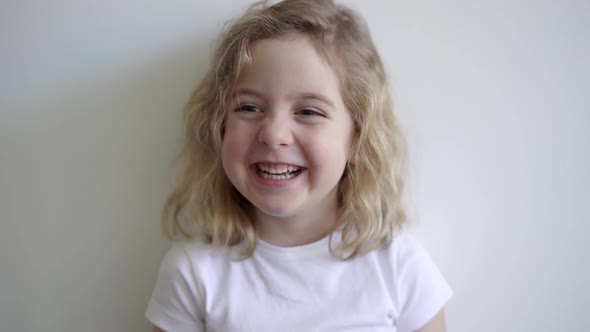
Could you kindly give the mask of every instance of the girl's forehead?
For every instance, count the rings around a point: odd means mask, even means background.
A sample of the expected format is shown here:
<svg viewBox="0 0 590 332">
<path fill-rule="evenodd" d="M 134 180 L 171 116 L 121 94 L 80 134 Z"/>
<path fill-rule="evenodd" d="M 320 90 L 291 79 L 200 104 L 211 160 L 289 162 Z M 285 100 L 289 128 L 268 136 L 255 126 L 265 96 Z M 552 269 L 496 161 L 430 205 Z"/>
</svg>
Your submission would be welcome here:
<svg viewBox="0 0 590 332">
<path fill-rule="evenodd" d="M 311 37 L 300 33 L 289 33 L 270 38 L 255 40 L 249 43 L 247 47 L 249 60 L 248 63 L 254 62 L 254 50 L 259 48 L 259 53 L 267 52 L 275 46 L 279 48 L 286 48 L 291 50 L 296 49 L 305 49 L 308 55 L 321 58 L 326 64 L 332 65 L 333 60 L 335 53 L 325 51 L 331 47 L 329 47 L 313 40 Z"/>
<path fill-rule="evenodd" d="M 243 66 L 237 84 L 238 88 L 257 88 L 261 90 L 306 90 L 317 91 L 330 94 L 340 93 L 340 80 L 332 65 L 318 51 L 312 42 L 307 37 L 299 37 L 289 36 L 284 37 L 260 40 L 253 43 L 250 48 L 250 61 Z"/>
</svg>

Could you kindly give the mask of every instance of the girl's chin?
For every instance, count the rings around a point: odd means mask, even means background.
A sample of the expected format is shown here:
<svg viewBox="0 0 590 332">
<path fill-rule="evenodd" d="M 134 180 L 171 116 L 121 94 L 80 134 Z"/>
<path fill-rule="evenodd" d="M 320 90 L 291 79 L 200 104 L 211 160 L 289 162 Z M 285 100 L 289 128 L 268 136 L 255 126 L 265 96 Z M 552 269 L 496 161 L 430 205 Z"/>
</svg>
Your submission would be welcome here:
<svg viewBox="0 0 590 332">
<path fill-rule="evenodd" d="M 259 219 L 279 221 L 282 222 L 290 220 L 297 217 L 297 211 L 293 206 L 287 207 L 282 208 L 275 205 L 271 207 L 269 206 L 256 206 L 256 218 Z"/>
</svg>

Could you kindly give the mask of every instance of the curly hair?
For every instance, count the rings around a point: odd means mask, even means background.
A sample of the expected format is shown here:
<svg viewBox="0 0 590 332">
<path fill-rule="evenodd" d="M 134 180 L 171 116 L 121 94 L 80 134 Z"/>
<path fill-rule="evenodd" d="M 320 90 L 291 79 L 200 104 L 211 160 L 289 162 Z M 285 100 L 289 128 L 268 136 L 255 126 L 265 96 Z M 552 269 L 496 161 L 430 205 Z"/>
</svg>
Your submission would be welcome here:
<svg viewBox="0 0 590 332">
<path fill-rule="evenodd" d="M 290 34 L 298 34 L 308 38 L 320 54 L 333 68 L 340 79 L 343 99 L 354 123 L 354 134 L 351 149 L 351 158 L 338 185 L 339 211 L 338 223 L 334 229 L 342 230 L 340 243 L 337 249 L 330 247 L 331 254 L 342 259 L 350 259 L 386 245 L 394 233 L 407 221 L 402 202 L 403 175 L 405 156 L 404 140 L 394 114 L 385 70 L 365 22 L 353 11 L 330 0 L 286 0 L 272 5 L 263 0 L 251 6 L 242 17 L 226 25 L 220 37 L 209 69 L 186 105 L 183 118 L 184 134 L 184 145 L 177 161 L 182 161 L 182 171 L 172 192 L 167 199 L 162 214 L 162 232 L 170 240 L 189 240 L 195 237 L 215 245 L 234 245 L 247 241 L 246 257 L 252 254 L 256 246 L 256 235 L 253 217 L 254 207 L 232 186 L 221 165 L 221 146 L 224 135 L 224 123 L 231 99 L 243 68 L 252 62 L 251 46 L 254 41 L 281 37 Z"/>
</svg>

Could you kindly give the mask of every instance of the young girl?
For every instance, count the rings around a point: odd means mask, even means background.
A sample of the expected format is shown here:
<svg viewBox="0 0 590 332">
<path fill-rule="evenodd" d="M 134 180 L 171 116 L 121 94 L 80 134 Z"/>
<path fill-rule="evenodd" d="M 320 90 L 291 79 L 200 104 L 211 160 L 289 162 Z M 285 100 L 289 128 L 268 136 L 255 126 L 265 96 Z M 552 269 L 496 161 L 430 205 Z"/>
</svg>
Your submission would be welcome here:
<svg viewBox="0 0 590 332">
<path fill-rule="evenodd" d="M 353 11 L 336 5 L 330 0 L 286 0 L 271 6 L 265 2 L 254 5 L 221 36 L 210 70 L 198 86 L 185 111 L 184 172 L 164 208 L 162 223 L 164 234 L 176 241 L 163 260 L 146 315 L 157 331 L 180 332 L 205 331 L 445 331 L 443 306 L 451 296 L 451 290 L 426 252 L 402 227 L 405 217 L 401 203 L 402 179 L 402 157 L 401 138 L 392 109 L 384 68 L 365 24 Z"/>
</svg>

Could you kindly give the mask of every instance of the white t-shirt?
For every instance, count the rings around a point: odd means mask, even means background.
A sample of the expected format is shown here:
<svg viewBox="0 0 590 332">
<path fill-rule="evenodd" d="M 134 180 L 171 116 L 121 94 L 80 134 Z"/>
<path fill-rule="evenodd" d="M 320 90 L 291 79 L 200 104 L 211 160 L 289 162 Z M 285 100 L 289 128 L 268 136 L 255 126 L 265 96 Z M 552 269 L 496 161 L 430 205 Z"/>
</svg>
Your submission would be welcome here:
<svg viewBox="0 0 590 332">
<path fill-rule="evenodd" d="M 292 331 L 376 331 L 407 332 L 416 330 L 433 318 L 453 294 L 451 289 L 427 253 L 405 230 L 397 235 L 388 247 L 374 251 L 349 261 L 343 261 L 330 256 L 327 237 L 315 243 L 297 247 L 277 247 L 259 240 L 254 255 L 244 260 L 238 260 L 242 247 L 216 247 L 198 242 L 174 244 L 162 261 L 154 291 L 147 307 L 146 316 L 150 322 L 168 332 L 227 331 L 235 332 Z"/>
</svg>

